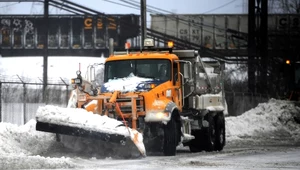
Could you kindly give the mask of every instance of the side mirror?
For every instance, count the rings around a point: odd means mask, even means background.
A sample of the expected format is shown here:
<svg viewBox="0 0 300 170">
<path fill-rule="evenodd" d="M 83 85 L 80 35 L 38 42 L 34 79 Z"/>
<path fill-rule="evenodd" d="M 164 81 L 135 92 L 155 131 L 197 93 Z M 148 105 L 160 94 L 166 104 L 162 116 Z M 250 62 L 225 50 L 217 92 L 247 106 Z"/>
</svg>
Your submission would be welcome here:
<svg viewBox="0 0 300 170">
<path fill-rule="evenodd" d="M 183 67 L 184 71 L 183 69 L 184 73 L 184 78 L 186 79 L 190 79 L 191 75 L 190 69 L 190 65 L 188 63 L 184 63 Z"/>
</svg>

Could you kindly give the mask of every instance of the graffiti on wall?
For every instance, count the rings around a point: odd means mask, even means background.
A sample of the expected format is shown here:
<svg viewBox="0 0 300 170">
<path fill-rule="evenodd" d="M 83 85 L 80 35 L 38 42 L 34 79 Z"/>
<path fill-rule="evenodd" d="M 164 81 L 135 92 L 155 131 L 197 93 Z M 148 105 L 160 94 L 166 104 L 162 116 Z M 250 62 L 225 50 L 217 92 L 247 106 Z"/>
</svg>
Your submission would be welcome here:
<svg viewBox="0 0 300 170">
<path fill-rule="evenodd" d="M 4 47 L 9 47 L 11 44 L 12 43 L 14 47 L 22 47 L 23 45 L 23 38 L 25 35 L 25 41 L 29 43 L 27 44 L 33 43 L 34 25 L 32 21 L 28 19 L 18 18 L 2 18 L 0 22 L 1 34 L 2 38 L 1 39 L 1 46 Z"/>
<path fill-rule="evenodd" d="M 24 31 L 26 33 L 33 34 L 34 32 L 34 27 L 33 22 L 27 19 L 24 20 L 20 19 L 1 19 L 1 30 L 12 30 L 14 32 Z"/>
<path fill-rule="evenodd" d="M 115 39 L 115 45 L 123 44 L 128 38 L 132 38 L 138 36 L 139 32 L 138 26 L 139 22 L 139 15 L 112 15 L 108 17 L 90 16 L 62 16 L 58 15 L 53 17 L 51 16 L 49 21 L 54 23 L 49 26 L 48 47 L 53 48 L 59 48 L 57 47 L 66 48 L 74 47 L 83 48 L 106 48 L 109 37 Z M 38 48 L 43 45 L 44 39 L 44 19 L 40 16 L 0 16 L 0 43 L 1 47 L 10 48 L 17 48 L 21 47 L 30 48 Z"/>
</svg>

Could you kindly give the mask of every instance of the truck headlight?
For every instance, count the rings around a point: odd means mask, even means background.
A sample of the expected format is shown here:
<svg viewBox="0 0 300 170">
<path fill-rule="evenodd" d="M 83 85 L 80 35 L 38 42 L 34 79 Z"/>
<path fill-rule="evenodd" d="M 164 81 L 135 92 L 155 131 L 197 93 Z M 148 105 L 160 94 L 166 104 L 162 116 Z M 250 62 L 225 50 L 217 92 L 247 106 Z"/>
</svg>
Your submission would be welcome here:
<svg viewBox="0 0 300 170">
<path fill-rule="evenodd" d="M 153 112 L 147 112 L 145 117 L 145 121 L 148 122 L 166 122 L 170 120 L 170 113 L 161 111 L 155 112 L 151 111 Z"/>
<path fill-rule="evenodd" d="M 156 87 L 156 84 L 152 83 L 146 83 L 148 84 L 144 84 L 144 88 L 148 89 L 152 89 Z"/>
<path fill-rule="evenodd" d="M 165 112 L 159 112 L 157 113 L 156 114 L 156 118 L 161 119 L 166 118 L 164 117 L 169 117 L 169 113 Z"/>
</svg>

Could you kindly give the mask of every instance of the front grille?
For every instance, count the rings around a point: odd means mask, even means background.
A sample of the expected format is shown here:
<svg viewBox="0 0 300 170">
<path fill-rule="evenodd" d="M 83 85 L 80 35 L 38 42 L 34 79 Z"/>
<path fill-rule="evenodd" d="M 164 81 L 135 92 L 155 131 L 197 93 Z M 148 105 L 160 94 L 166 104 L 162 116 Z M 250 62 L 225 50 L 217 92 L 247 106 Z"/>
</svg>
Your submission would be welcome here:
<svg viewBox="0 0 300 170">
<path fill-rule="evenodd" d="M 122 110 L 122 113 L 132 113 L 132 102 L 131 98 L 119 98 L 115 101 L 119 104 L 120 108 L 121 112 Z M 137 112 L 143 112 L 145 110 L 144 106 L 144 102 L 143 97 L 141 97 L 136 99 L 136 108 Z M 108 111 L 110 112 L 109 113 L 115 114 L 115 110 L 113 109 Z M 110 99 L 107 99 L 107 103 L 109 100 Z M 104 102 L 103 104 L 103 109 L 104 107 Z"/>
<path fill-rule="evenodd" d="M 119 98 L 118 100 L 117 98 L 117 103 L 119 103 L 120 108 L 123 113 L 131 113 L 132 111 L 132 100 L 129 98 Z M 137 112 L 145 111 L 144 110 L 144 105 L 143 98 L 141 97 L 136 99 L 136 108 Z"/>
</svg>

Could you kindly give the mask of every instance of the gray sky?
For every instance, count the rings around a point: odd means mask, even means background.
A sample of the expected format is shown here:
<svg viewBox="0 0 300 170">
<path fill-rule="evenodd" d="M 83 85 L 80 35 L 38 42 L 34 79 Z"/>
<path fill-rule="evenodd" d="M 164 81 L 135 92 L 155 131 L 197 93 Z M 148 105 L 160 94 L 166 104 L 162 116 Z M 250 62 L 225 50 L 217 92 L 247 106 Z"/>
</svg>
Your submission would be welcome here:
<svg viewBox="0 0 300 170">
<path fill-rule="evenodd" d="M 181 14 L 183 13 L 188 14 L 215 13 L 243 13 L 243 4 L 246 0 L 147 0 L 147 4 L 159 8 Z M 116 14 L 130 13 L 139 14 L 139 10 L 114 4 L 105 0 L 70 0 L 72 1 L 105 13 Z M 32 8 L 32 2 L 24 2 L 20 3 L 16 2 L 2 2 L 0 5 L 0 12 L 8 14 L 31 14 L 32 12 L 37 13 L 41 13 L 43 8 L 42 7 L 42 3 L 35 3 L 33 11 Z M 56 13 L 61 11 L 50 8 L 51 13 Z M 124 3 L 119 0 L 108 0 L 117 3 Z M 135 3 L 141 0 L 128 0 Z M 4 7 L 8 5 L 10 7 Z"/>
</svg>

